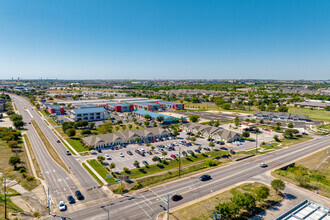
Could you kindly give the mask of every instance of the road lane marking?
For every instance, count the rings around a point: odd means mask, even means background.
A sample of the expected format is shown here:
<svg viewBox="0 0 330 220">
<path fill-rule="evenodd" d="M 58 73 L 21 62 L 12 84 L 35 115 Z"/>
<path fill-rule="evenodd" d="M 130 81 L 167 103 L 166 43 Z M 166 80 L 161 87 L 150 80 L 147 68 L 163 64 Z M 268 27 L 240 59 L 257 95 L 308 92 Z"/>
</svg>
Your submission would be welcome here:
<svg viewBox="0 0 330 220">
<path fill-rule="evenodd" d="M 133 199 L 133 200 L 145 213 L 149 218 L 149 219 L 153 219 L 151 217 L 143 208 L 137 201 Z"/>
</svg>

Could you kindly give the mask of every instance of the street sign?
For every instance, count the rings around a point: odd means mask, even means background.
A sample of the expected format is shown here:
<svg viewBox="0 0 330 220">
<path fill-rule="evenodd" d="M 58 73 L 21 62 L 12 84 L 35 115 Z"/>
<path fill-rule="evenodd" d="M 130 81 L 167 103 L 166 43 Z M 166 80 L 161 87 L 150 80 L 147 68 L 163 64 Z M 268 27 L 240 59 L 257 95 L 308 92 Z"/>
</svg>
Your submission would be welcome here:
<svg viewBox="0 0 330 220">
<path fill-rule="evenodd" d="M 111 175 L 109 174 L 106 175 L 107 178 L 111 178 Z"/>
<path fill-rule="evenodd" d="M 115 182 L 119 182 L 121 180 L 119 179 L 117 180 L 113 181 Z"/>
</svg>

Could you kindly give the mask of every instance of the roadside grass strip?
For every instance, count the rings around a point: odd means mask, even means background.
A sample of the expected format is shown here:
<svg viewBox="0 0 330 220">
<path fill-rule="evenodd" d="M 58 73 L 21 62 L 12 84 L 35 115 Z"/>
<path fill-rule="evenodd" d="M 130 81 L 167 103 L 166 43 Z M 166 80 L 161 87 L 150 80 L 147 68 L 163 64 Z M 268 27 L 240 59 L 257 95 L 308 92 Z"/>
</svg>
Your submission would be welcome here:
<svg viewBox="0 0 330 220">
<path fill-rule="evenodd" d="M 111 178 L 109 178 L 106 176 L 111 174 L 95 159 L 91 159 L 93 160 L 88 160 L 87 163 L 102 177 L 105 181 L 109 183 L 113 183 L 114 181 L 114 179 L 111 175 Z"/>
<path fill-rule="evenodd" d="M 7 209 L 7 218 L 9 214 L 8 213 L 16 213 L 23 212 L 23 210 L 13 203 L 10 199 L 10 195 L 7 194 L 6 199 L 8 200 L 6 201 Z M 1 192 L 0 197 L 0 219 L 5 219 L 4 216 L 5 211 L 4 204 L 4 196 Z"/>
<path fill-rule="evenodd" d="M 99 185 L 103 185 L 103 183 L 95 174 L 85 163 L 82 163 L 83 166 L 90 174 L 98 183 Z"/>
<path fill-rule="evenodd" d="M 86 151 L 86 150 L 81 144 L 79 139 L 78 139 L 69 138 L 65 140 L 78 152 L 78 153 Z"/>
<path fill-rule="evenodd" d="M 42 176 L 42 172 L 36 157 L 33 149 L 29 139 L 26 133 L 25 135 L 24 133 L 23 137 L 25 141 L 27 146 L 30 153 L 31 158 L 33 163 L 33 165 L 37 174 L 39 178 L 44 179 L 43 174 Z"/>
<path fill-rule="evenodd" d="M 62 142 L 71 153 L 71 154 L 76 155 L 76 153 L 71 149 L 72 148 L 68 146 L 64 140 L 63 142 L 63 138 L 59 136 L 55 131 L 54 133 Z"/>
<path fill-rule="evenodd" d="M 38 125 L 35 121 L 36 120 L 31 120 L 31 122 L 36 130 L 39 136 L 46 148 L 51 157 L 67 172 L 70 173 L 67 167 L 54 148 L 50 143 L 47 138 Z"/>
</svg>

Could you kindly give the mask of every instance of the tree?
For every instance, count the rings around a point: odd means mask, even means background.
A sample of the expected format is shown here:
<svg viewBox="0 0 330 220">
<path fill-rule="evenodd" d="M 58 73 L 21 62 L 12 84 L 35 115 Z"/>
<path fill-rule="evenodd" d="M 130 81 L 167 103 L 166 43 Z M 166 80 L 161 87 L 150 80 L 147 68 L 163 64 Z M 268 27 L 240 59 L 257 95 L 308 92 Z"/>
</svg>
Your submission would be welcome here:
<svg viewBox="0 0 330 220">
<path fill-rule="evenodd" d="M 164 118 L 163 116 L 157 116 L 156 120 L 160 123 L 163 122 Z"/>
<path fill-rule="evenodd" d="M 246 138 L 250 137 L 250 133 L 246 131 L 245 130 L 242 134 L 243 137 Z"/>
<path fill-rule="evenodd" d="M 131 129 L 132 129 L 133 125 L 132 124 L 128 124 L 128 128 Z"/>
<path fill-rule="evenodd" d="M 164 150 L 162 153 L 163 156 L 166 156 L 167 154 L 166 150 L 165 152 Z"/>
<path fill-rule="evenodd" d="M 287 127 L 288 125 L 288 128 L 293 128 L 294 127 L 293 123 L 289 122 L 291 123 L 288 123 Z"/>
<path fill-rule="evenodd" d="M 271 181 L 271 185 L 272 187 L 276 192 L 277 194 L 279 190 L 284 190 L 285 188 L 285 184 L 282 180 L 278 179 L 274 179 L 276 180 Z"/>
<path fill-rule="evenodd" d="M 136 123 L 137 119 L 135 118 L 133 118 L 132 121 L 134 123 Z"/>
<path fill-rule="evenodd" d="M 157 127 L 157 123 L 155 121 L 153 124 L 153 127 Z"/>
<path fill-rule="evenodd" d="M 67 130 L 66 133 L 69 137 L 72 137 L 76 135 L 76 130 L 73 128 L 71 128 Z"/>
<path fill-rule="evenodd" d="M 158 161 L 158 157 L 155 156 L 151 159 L 155 162 Z"/>
<path fill-rule="evenodd" d="M 89 129 L 85 129 L 81 131 L 81 134 L 84 135 L 91 134 L 91 130 Z"/>
<path fill-rule="evenodd" d="M 279 112 L 288 112 L 288 107 L 286 106 L 279 106 L 278 109 Z"/>
<path fill-rule="evenodd" d="M 270 194 L 270 189 L 266 186 L 260 186 L 262 187 L 258 187 L 254 189 L 254 191 L 255 197 L 257 201 L 261 201 L 267 199 Z"/>
<path fill-rule="evenodd" d="M 175 137 L 179 135 L 178 131 L 176 130 L 173 131 L 173 136 Z"/>
<path fill-rule="evenodd" d="M 89 129 L 94 129 L 95 125 L 95 122 L 90 122 L 88 125 Z"/>
<path fill-rule="evenodd" d="M 126 125 L 122 125 L 122 130 L 126 130 Z"/>
<path fill-rule="evenodd" d="M 231 201 L 235 203 L 238 206 L 246 209 L 247 210 L 248 210 L 253 207 L 255 207 L 255 199 L 252 194 L 248 193 L 243 193 L 237 192 L 231 199 Z"/>
<path fill-rule="evenodd" d="M 271 103 L 271 105 L 270 103 L 267 107 L 267 111 L 275 111 L 276 107 L 275 105 Z"/>
<path fill-rule="evenodd" d="M 210 167 L 213 166 L 217 166 L 217 162 L 212 159 L 208 159 L 205 161 L 205 165 Z"/>
<path fill-rule="evenodd" d="M 139 167 L 139 163 L 140 164 L 136 159 L 135 162 L 132 164 L 136 167 Z"/>
<path fill-rule="evenodd" d="M 186 151 L 182 151 L 182 154 L 185 156 L 187 156 L 187 152 Z"/>
<path fill-rule="evenodd" d="M 111 163 L 110 165 L 110 169 L 114 169 L 116 167 L 115 163 Z"/>
<path fill-rule="evenodd" d="M 16 113 L 12 110 L 9 110 L 6 112 L 8 116 L 15 114 Z"/>
<path fill-rule="evenodd" d="M 15 128 L 19 129 L 24 126 L 24 122 L 20 120 L 15 120 L 17 121 L 13 121 L 15 122 L 13 123 L 15 127 Z"/>
<path fill-rule="evenodd" d="M 195 155 L 196 154 L 192 151 L 190 151 L 190 155 L 194 157 Z"/>
<path fill-rule="evenodd" d="M 150 122 L 148 121 L 144 121 L 144 124 L 147 128 L 150 124 Z"/>
<path fill-rule="evenodd" d="M 121 127 L 117 126 L 115 128 L 116 132 L 118 132 L 120 128 Z"/>
<path fill-rule="evenodd" d="M 16 156 L 12 156 L 11 158 L 10 156 L 9 163 L 9 164 L 14 166 L 16 169 L 16 165 L 20 163 L 21 163 L 21 159 L 20 158 Z"/>
<path fill-rule="evenodd" d="M 102 156 L 98 156 L 97 159 L 100 163 L 104 163 L 103 162 L 105 159 L 106 158 Z"/>
<path fill-rule="evenodd" d="M 262 118 L 260 121 L 260 124 L 263 124 L 264 122 L 264 120 Z"/>
<path fill-rule="evenodd" d="M 238 213 L 239 209 L 239 208 L 235 203 L 231 202 L 223 202 L 225 203 L 220 203 L 216 206 L 216 210 L 222 215 L 224 219 L 231 219 L 231 217 L 236 215 Z"/>
<path fill-rule="evenodd" d="M 12 114 L 10 117 L 10 120 L 14 122 L 17 121 L 22 121 L 22 119 L 23 119 L 21 115 L 16 114 Z"/>
<path fill-rule="evenodd" d="M 8 144 L 8 148 L 9 146 L 12 150 L 17 147 L 18 143 L 17 141 L 9 141 Z"/>
<path fill-rule="evenodd" d="M 294 135 L 293 129 L 286 129 L 283 136 L 286 138 L 293 138 L 293 133 Z"/>
<path fill-rule="evenodd" d="M 209 144 L 210 147 L 214 147 L 215 145 L 213 141 L 210 141 Z"/>
<path fill-rule="evenodd" d="M 199 121 L 200 117 L 201 116 L 195 115 L 190 115 L 189 118 L 190 122 L 191 122 L 195 123 Z"/>
<path fill-rule="evenodd" d="M 196 139 L 195 137 L 191 137 L 190 139 L 193 143 L 194 141 L 195 143 Z"/>
<path fill-rule="evenodd" d="M 4 118 L 3 117 L 3 114 L 1 112 L 0 114 L 0 119 Z"/>
<path fill-rule="evenodd" d="M 148 114 L 147 114 L 143 117 L 147 120 L 150 120 L 151 118 L 152 117 Z"/>
<path fill-rule="evenodd" d="M 236 116 L 234 120 L 235 126 L 238 126 L 239 124 L 239 118 L 237 117 Z"/>
<path fill-rule="evenodd" d="M 231 106 L 230 105 L 229 103 L 225 103 L 221 105 L 221 108 L 225 110 L 229 110 Z"/>
<path fill-rule="evenodd" d="M 280 141 L 278 135 L 274 135 L 273 138 L 275 141 L 279 142 Z"/>
</svg>

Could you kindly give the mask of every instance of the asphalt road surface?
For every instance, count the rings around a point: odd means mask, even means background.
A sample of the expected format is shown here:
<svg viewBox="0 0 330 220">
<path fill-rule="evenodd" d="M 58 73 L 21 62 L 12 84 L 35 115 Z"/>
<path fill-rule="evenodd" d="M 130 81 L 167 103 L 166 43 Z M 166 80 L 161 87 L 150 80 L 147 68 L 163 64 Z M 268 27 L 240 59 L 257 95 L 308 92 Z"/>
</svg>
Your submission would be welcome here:
<svg viewBox="0 0 330 220">
<path fill-rule="evenodd" d="M 321 138 L 316 139 L 297 145 L 285 148 L 281 150 L 262 155 L 256 157 L 232 164 L 231 165 L 208 172 L 212 176 L 211 180 L 204 182 L 198 180 L 199 175 L 188 177 L 178 181 L 152 188 L 157 194 L 166 199 L 168 194 L 172 196 L 175 194 L 182 194 L 183 200 L 176 202 L 170 201 L 170 207 L 172 208 L 202 197 L 211 193 L 250 179 L 266 172 L 272 169 L 316 151 L 329 146 L 330 136 L 326 136 Z M 87 208 L 71 214 L 67 215 L 68 219 L 87 219 L 91 220 L 95 219 L 155 219 L 165 209 L 166 205 L 152 193 L 147 191 L 119 199 L 115 199 L 101 203 L 96 206 Z M 259 163 L 268 163 L 268 168 L 261 168 Z"/>
<path fill-rule="evenodd" d="M 78 157 L 70 156 L 66 155 L 67 148 L 61 143 L 57 143 L 58 139 L 51 129 L 48 127 L 40 116 L 31 105 L 28 101 L 21 97 L 12 95 L 12 97 L 16 104 L 19 114 L 21 114 L 25 123 L 25 127 L 38 161 L 40 165 L 50 190 L 53 199 L 56 206 L 60 200 L 67 202 L 66 197 L 69 195 L 74 195 L 75 190 L 79 189 L 85 197 L 85 203 L 89 201 L 95 202 L 99 200 L 103 200 L 107 198 L 107 196 L 101 189 L 89 191 L 85 191 L 89 188 L 99 186 L 96 182 L 80 164 L 77 160 Z M 71 174 L 69 174 L 53 160 L 48 153 L 36 132 L 33 128 L 32 124 L 28 124 L 31 120 L 35 120 L 41 129 L 69 169 Z M 77 209 L 81 202 L 80 203 L 76 203 Z"/>
</svg>

